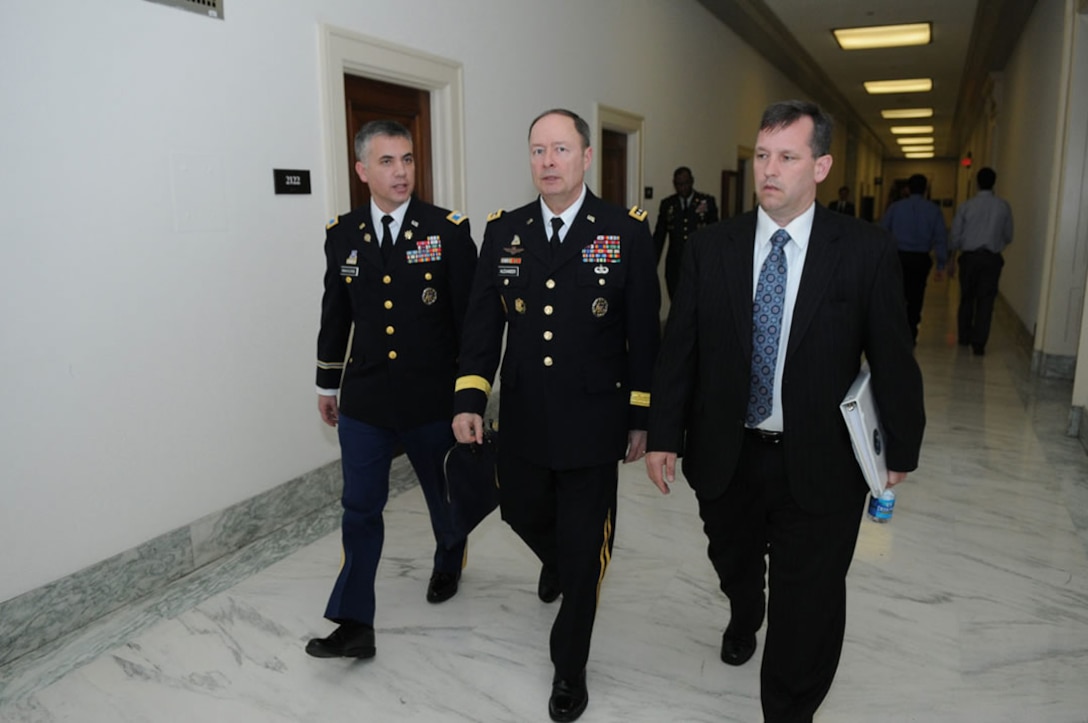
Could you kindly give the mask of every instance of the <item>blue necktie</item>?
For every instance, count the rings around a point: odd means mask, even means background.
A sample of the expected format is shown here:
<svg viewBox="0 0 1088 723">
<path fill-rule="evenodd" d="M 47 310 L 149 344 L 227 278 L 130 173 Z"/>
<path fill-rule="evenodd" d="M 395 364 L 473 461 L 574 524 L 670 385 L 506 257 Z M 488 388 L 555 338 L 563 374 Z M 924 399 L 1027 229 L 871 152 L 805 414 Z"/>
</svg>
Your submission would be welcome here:
<svg viewBox="0 0 1088 723">
<path fill-rule="evenodd" d="M 772 409 L 775 372 L 780 341 L 787 279 L 787 264 L 784 246 L 791 238 L 785 230 L 780 229 L 771 238 L 772 249 L 761 267 L 753 303 L 752 362 L 749 400 L 746 417 L 747 426 L 756 427 L 771 415 Z"/>
</svg>

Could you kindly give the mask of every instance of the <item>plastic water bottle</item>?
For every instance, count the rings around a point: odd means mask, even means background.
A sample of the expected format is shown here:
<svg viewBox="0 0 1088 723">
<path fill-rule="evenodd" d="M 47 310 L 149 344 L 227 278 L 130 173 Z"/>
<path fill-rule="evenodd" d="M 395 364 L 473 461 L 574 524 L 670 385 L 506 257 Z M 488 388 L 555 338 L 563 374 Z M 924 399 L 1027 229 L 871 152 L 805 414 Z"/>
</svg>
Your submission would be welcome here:
<svg viewBox="0 0 1088 723">
<path fill-rule="evenodd" d="M 892 519 L 895 503 L 895 494 L 893 490 L 889 488 L 884 491 L 878 498 L 871 495 L 868 507 L 868 515 L 871 520 L 878 523 L 887 523 Z"/>
</svg>

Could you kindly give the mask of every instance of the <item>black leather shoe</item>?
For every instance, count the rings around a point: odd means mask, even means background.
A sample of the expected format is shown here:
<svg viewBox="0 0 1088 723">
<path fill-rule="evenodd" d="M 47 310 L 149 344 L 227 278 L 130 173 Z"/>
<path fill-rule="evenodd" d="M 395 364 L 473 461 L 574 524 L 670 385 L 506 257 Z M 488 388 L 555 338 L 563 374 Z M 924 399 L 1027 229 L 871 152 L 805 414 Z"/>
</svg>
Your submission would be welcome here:
<svg viewBox="0 0 1088 723">
<path fill-rule="evenodd" d="M 311 656 L 321 658 L 333 658 L 337 657 L 354 658 L 373 658 L 376 652 L 374 630 L 371 625 L 351 621 L 341 624 L 329 637 L 312 639 L 307 643 L 306 652 Z"/>
<path fill-rule="evenodd" d="M 569 679 L 556 678 L 553 683 L 552 693 L 549 702 L 549 715 L 553 721 L 568 722 L 577 720 L 586 709 L 588 702 L 588 693 L 585 680 L 585 671 L 583 670 L 577 677 Z"/>
<path fill-rule="evenodd" d="M 553 568 L 546 565 L 542 567 L 538 583 L 538 596 L 540 600 L 546 603 L 551 603 L 559 597 L 561 591 L 560 589 L 558 572 Z"/>
<path fill-rule="evenodd" d="M 429 603 L 441 603 L 453 597 L 458 592 L 459 574 L 444 573 L 435 571 L 432 575 L 428 586 L 426 598 Z"/>
<path fill-rule="evenodd" d="M 755 633 L 748 636 L 734 636 L 727 631 L 723 635 L 721 650 L 721 660 L 728 665 L 739 666 L 747 662 L 753 655 L 757 646 Z"/>
</svg>

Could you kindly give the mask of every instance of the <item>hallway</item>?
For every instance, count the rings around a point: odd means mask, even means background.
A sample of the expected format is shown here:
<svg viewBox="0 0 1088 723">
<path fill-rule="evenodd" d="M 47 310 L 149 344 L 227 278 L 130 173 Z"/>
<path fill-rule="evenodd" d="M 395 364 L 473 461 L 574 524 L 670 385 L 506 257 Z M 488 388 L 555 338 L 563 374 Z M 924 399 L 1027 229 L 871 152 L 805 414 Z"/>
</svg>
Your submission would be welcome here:
<svg viewBox="0 0 1088 723">
<path fill-rule="evenodd" d="M 1064 436 L 1072 383 L 1030 377 L 1028 351 L 1015 345 L 1008 327 L 998 319 L 985 357 L 954 345 L 956 282 L 930 283 L 917 353 L 925 377 L 928 424 L 920 469 L 901 488 L 893 522 L 883 526 L 864 521 L 851 574 L 847 639 L 835 685 L 816 719 L 824 723 L 1026 721 L 1085 723 L 1088 712 L 1088 460 L 1078 441 Z M 332 629 L 320 616 L 340 558 L 338 533 L 294 550 L 290 531 L 269 538 L 178 583 L 170 590 L 0 671 L 0 722 L 206 721 L 253 723 L 300 721 L 544 721 L 551 676 L 546 637 L 557 607 L 542 604 L 535 595 L 538 564 L 495 514 L 472 536 L 460 593 L 446 605 L 430 606 L 424 600 L 430 557 L 429 527 L 421 493 L 414 487 L 390 499 L 386 515 L 386 547 L 378 581 L 378 657 L 366 662 L 315 660 L 302 651 L 307 638 Z M 583 721 L 759 721 L 758 664 L 731 669 L 718 660 L 719 637 L 729 615 L 708 561 L 692 492 L 681 483 L 668 498 L 658 495 L 638 463 L 623 469 L 614 559 L 605 582 L 588 674 L 590 704 Z"/>
</svg>

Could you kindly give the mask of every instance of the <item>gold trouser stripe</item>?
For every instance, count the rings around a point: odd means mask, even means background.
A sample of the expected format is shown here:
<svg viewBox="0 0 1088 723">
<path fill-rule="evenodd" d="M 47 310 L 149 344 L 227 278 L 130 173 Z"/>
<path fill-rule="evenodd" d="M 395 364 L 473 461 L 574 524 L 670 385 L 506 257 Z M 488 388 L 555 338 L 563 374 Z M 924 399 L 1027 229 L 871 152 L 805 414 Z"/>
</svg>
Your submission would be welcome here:
<svg viewBox="0 0 1088 723">
<path fill-rule="evenodd" d="M 605 574 L 611 558 L 610 542 L 612 531 L 612 511 L 610 508 L 606 515 L 603 528 L 603 539 L 600 554 L 600 570 L 596 593 L 596 604 L 599 605 L 599 599 L 601 588 Z"/>
<path fill-rule="evenodd" d="M 647 392 L 633 391 L 630 394 L 630 406 L 649 407 L 651 395 Z"/>
<path fill-rule="evenodd" d="M 477 389 L 489 395 L 491 391 L 491 384 L 484 377 L 476 375 L 468 375 L 457 378 L 455 385 L 455 392 L 470 389 Z"/>
</svg>

